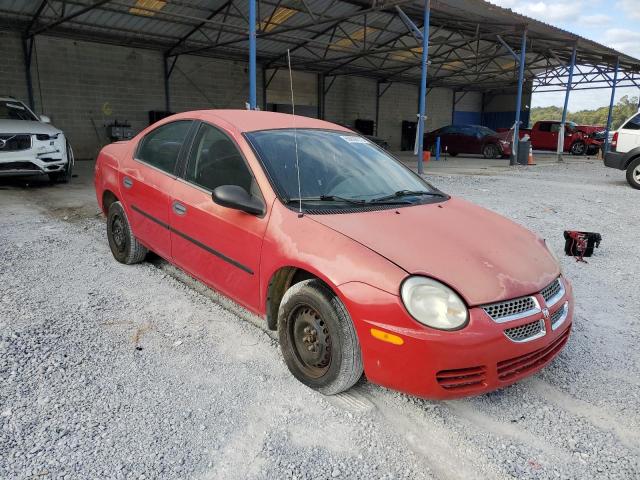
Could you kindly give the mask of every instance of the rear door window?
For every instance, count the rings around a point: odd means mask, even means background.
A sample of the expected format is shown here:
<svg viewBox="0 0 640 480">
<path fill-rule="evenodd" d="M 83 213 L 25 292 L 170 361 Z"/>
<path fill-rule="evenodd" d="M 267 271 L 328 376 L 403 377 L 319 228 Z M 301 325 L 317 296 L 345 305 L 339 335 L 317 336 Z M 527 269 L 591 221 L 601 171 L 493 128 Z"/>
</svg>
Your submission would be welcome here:
<svg viewBox="0 0 640 480">
<path fill-rule="evenodd" d="M 629 120 L 627 122 L 622 128 L 625 130 L 640 130 L 640 113 L 639 113 L 633 117 Z"/>
<path fill-rule="evenodd" d="M 538 127 L 538 130 L 542 132 L 550 132 L 551 130 L 551 123 L 540 123 Z"/>
<path fill-rule="evenodd" d="M 190 128 L 192 124 L 192 120 L 183 120 L 165 124 L 155 129 L 144 137 L 139 146 L 136 154 L 136 158 L 167 173 L 173 174 L 182 148 Z"/>
</svg>

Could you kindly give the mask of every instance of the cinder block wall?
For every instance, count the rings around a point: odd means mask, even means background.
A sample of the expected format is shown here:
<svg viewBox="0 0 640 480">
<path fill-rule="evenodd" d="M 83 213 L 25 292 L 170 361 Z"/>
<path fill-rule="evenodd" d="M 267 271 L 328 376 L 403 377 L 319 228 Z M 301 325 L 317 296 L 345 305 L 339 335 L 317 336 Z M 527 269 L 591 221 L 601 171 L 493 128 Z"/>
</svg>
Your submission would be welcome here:
<svg viewBox="0 0 640 480">
<path fill-rule="evenodd" d="M 24 66 L 23 53 L 20 36 L 13 33 L 0 30 L 0 68 L 0 96 L 5 95 L 9 95 L 21 99 L 26 99 L 27 95 L 27 90 Z"/>
<path fill-rule="evenodd" d="M 200 109 L 212 109 L 227 108 L 244 109 L 248 100 L 249 85 L 248 64 L 244 62 L 223 60 L 192 56 L 180 56 L 170 77 L 170 109 L 174 112 L 179 112 Z M 257 74 L 257 105 L 262 106 L 262 91 L 260 87 L 261 71 L 258 67 Z M 163 100 L 156 109 L 164 111 L 164 84 L 158 86 Z M 158 63 L 160 70 L 159 79 L 162 83 L 162 58 L 159 53 Z"/>
<path fill-rule="evenodd" d="M 32 66 L 33 82 L 37 113 L 50 115 L 54 124 L 65 131 L 79 158 L 93 158 L 107 139 L 104 125 L 115 120 L 128 121 L 136 132 L 148 125 L 148 110 L 165 110 L 165 97 L 162 52 L 44 36 L 38 36 Z M 248 94 L 248 70 L 247 63 L 191 56 L 179 57 L 170 79 L 171 110 L 176 112 L 208 108 L 245 108 Z M 325 119 L 352 126 L 357 118 L 375 120 L 376 80 L 344 76 L 336 79 L 325 98 Z M 378 135 L 387 141 L 393 149 L 399 149 L 402 120 L 415 121 L 418 107 L 418 89 L 416 85 L 394 83 L 380 100 Z M 20 33 L 0 31 L 0 94 L 11 94 L 27 102 L 27 92 Z M 451 123 L 453 91 L 445 88 L 434 88 L 429 91 L 427 98 L 427 131 Z M 294 71 L 294 83 L 297 103 L 308 107 L 317 106 L 317 78 L 315 74 Z M 288 73 L 283 70 L 276 75 L 267 93 L 269 103 L 288 103 Z M 258 104 L 262 105 L 261 71 L 258 71 Z M 511 103 L 497 97 L 492 102 L 497 105 L 504 103 L 506 110 Z M 524 101 L 529 104 L 530 95 Z"/>
<path fill-rule="evenodd" d="M 128 121 L 136 133 L 148 125 L 148 110 L 165 110 L 165 98 L 163 74 L 163 60 L 161 52 L 43 36 L 36 38 L 32 69 L 36 113 L 49 115 L 56 126 L 63 130 L 69 139 L 78 158 L 94 158 L 102 145 L 107 142 L 105 125 L 115 120 Z M 170 79 L 171 110 L 176 112 L 207 108 L 245 108 L 249 83 L 246 63 L 190 56 L 179 59 Z M 28 103 L 28 98 L 20 37 L 17 33 L 0 31 L 0 94 L 10 94 Z M 261 103 L 261 91 L 258 87 L 258 102 Z"/>
</svg>

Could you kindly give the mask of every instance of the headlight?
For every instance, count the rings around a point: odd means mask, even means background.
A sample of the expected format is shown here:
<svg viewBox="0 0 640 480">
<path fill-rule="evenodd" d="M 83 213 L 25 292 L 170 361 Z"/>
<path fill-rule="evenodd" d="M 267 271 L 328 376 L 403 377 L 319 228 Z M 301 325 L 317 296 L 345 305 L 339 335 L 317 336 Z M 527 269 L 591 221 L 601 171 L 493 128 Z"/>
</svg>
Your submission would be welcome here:
<svg viewBox="0 0 640 480">
<path fill-rule="evenodd" d="M 45 134 L 36 134 L 36 136 L 37 140 L 42 141 L 50 140 L 54 140 L 58 138 L 59 134 L 51 134 L 53 135 Z"/>
<path fill-rule="evenodd" d="M 405 280 L 401 287 L 401 297 L 406 309 L 415 320 L 430 327 L 443 330 L 453 330 L 463 327 L 467 320 L 468 312 L 466 306 L 462 300 L 452 289 L 441 283 L 429 278 L 418 276 L 413 276 Z"/>
</svg>

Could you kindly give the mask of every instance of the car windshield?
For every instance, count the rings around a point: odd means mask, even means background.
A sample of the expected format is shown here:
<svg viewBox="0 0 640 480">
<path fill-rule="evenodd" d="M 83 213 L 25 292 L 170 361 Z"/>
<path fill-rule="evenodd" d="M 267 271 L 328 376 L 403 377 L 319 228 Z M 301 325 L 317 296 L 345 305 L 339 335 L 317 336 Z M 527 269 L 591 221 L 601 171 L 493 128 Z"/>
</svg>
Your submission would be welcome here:
<svg viewBox="0 0 640 480">
<path fill-rule="evenodd" d="M 360 136 L 344 132 L 310 129 L 280 129 L 246 133 L 247 137 L 256 151 L 283 201 L 292 202 L 300 198 L 305 202 L 329 202 L 333 205 L 342 203 L 350 206 L 389 203 L 400 205 L 442 200 L 446 196 L 433 187 L 371 142 Z M 299 169 L 299 187 L 296 163 L 296 150 Z"/>
<path fill-rule="evenodd" d="M 497 133 L 493 130 L 487 127 L 481 126 L 479 126 L 475 128 L 484 136 L 492 135 L 496 135 Z"/>
<path fill-rule="evenodd" d="M 0 101 L 0 120 L 23 120 L 36 121 L 38 120 L 24 105 L 19 102 L 15 101 Z"/>
</svg>

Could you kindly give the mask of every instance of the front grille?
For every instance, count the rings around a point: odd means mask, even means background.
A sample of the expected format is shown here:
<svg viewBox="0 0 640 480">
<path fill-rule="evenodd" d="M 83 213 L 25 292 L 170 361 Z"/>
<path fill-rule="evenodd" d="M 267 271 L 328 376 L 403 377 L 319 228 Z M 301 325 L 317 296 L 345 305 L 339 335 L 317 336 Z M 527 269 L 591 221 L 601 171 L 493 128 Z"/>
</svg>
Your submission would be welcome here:
<svg viewBox="0 0 640 480">
<path fill-rule="evenodd" d="M 542 290 L 540 293 L 549 307 L 554 304 L 564 295 L 564 289 L 559 278 L 553 282 Z"/>
<path fill-rule="evenodd" d="M 541 319 L 526 324 L 511 328 L 506 329 L 504 332 L 508 338 L 515 342 L 524 342 L 531 341 L 542 336 L 546 333 L 544 321 L 545 320 Z"/>
<path fill-rule="evenodd" d="M 19 170 L 27 170 L 40 171 L 37 165 L 30 162 L 8 162 L 4 163 L 0 163 L 0 171 Z"/>
<path fill-rule="evenodd" d="M 31 148 L 31 135 L 27 134 L 0 134 L 0 152 L 12 151 L 16 151 L 27 150 Z"/>
<path fill-rule="evenodd" d="M 480 388 L 486 386 L 486 374 L 487 370 L 485 366 L 479 366 L 460 369 L 448 370 L 439 371 L 436 375 L 436 380 L 441 387 L 448 390 L 472 390 L 476 388 Z"/>
<path fill-rule="evenodd" d="M 523 375 L 544 365 L 553 359 L 565 345 L 568 339 L 570 330 L 569 328 L 549 345 L 528 354 L 517 357 L 500 362 L 497 365 L 499 380 L 506 381 Z"/>
<path fill-rule="evenodd" d="M 511 317 L 523 317 L 540 310 L 536 301 L 533 297 L 529 296 L 489 305 L 483 307 L 484 311 L 496 322 L 503 322 L 514 318 Z"/>
<path fill-rule="evenodd" d="M 569 303 L 565 302 L 562 307 L 552 314 L 550 319 L 553 330 L 556 330 L 566 320 L 568 312 L 568 304 Z"/>
</svg>

